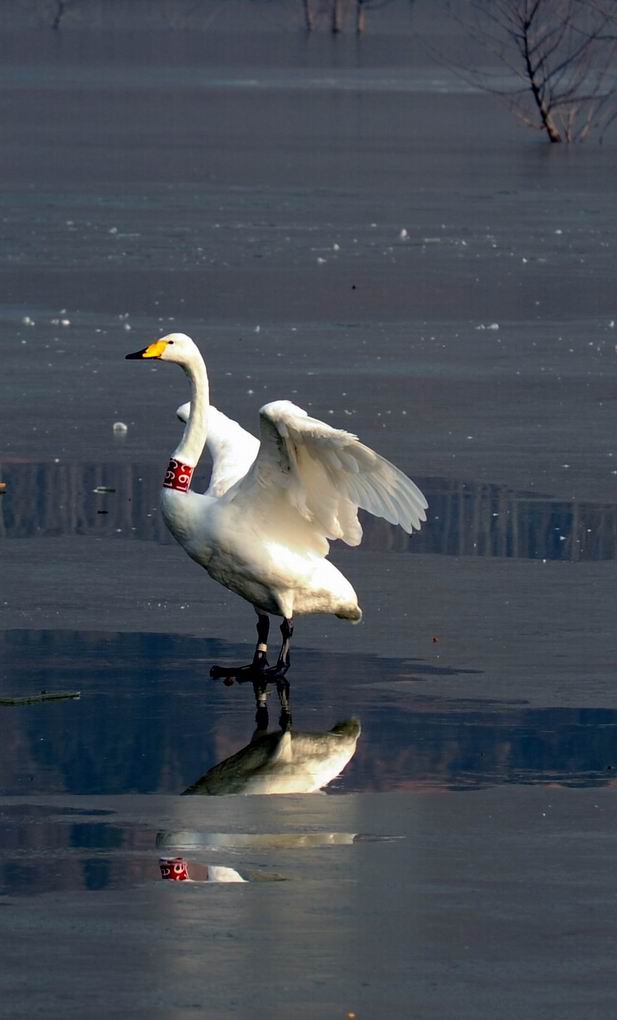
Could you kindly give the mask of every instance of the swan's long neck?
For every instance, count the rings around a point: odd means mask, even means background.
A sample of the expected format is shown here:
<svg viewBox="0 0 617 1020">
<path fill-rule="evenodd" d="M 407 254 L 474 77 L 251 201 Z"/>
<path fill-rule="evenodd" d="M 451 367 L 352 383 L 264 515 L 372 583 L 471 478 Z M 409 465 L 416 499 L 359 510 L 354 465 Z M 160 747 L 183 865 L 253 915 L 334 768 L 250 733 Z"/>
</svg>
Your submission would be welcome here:
<svg viewBox="0 0 617 1020">
<path fill-rule="evenodd" d="M 206 366 L 200 354 L 196 353 L 190 362 L 182 366 L 190 381 L 191 387 L 191 411 L 181 440 L 171 457 L 180 463 L 192 467 L 196 466 L 203 451 L 207 435 L 209 399 L 209 387 Z"/>
</svg>

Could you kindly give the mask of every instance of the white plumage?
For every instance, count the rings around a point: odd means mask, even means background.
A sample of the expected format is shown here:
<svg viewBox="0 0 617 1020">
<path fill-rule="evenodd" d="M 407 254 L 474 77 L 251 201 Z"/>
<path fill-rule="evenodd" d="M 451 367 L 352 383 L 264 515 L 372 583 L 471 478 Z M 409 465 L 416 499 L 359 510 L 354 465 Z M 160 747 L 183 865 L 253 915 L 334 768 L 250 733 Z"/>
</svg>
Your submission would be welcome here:
<svg viewBox="0 0 617 1020">
<path fill-rule="evenodd" d="M 191 381 L 191 401 L 178 409 L 178 416 L 187 423 L 182 440 L 172 457 L 183 464 L 195 467 L 206 444 L 213 462 L 210 486 L 205 494 L 163 488 L 161 504 L 166 524 L 188 554 L 205 568 L 212 577 L 253 604 L 259 614 L 278 614 L 289 620 L 300 613 L 325 612 L 356 621 L 362 617 L 355 591 L 340 571 L 326 559 L 330 541 L 339 539 L 351 546 L 359 545 L 363 533 L 357 514 L 359 507 L 412 533 L 426 518 L 427 503 L 419 488 L 395 466 L 360 442 L 356 436 L 320 421 L 286 399 L 269 403 L 260 409 L 260 441 L 209 404 L 209 391 L 205 363 L 196 345 L 187 335 L 174 333 L 130 357 L 155 357 L 181 365 Z"/>
<path fill-rule="evenodd" d="M 223 495 L 234 484 L 247 473 L 259 451 L 259 441 L 237 423 L 211 405 L 208 409 L 208 429 L 206 439 L 206 446 L 212 460 L 212 470 L 207 494 L 218 497 Z M 187 402 L 178 408 L 176 414 L 181 421 L 187 424 L 190 415 L 191 403 Z"/>
</svg>

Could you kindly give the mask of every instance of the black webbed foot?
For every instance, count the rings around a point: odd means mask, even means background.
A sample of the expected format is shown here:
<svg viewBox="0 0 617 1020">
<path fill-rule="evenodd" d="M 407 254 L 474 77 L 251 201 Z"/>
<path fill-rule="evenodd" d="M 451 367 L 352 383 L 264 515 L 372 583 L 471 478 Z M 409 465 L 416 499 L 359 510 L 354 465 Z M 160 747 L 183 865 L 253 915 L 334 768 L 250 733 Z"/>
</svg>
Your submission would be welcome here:
<svg viewBox="0 0 617 1020">
<path fill-rule="evenodd" d="M 253 682 L 263 677 L 268 667 L 267 659 L 263 658 L 248 665 L 231 667 L 227 667 L 215 665 L 210 668 L 210 677 L 213 679 L 223 679 L 226 684 Z"/>
<path fill-rule="evenodd" d="M 269 682 L 274 682 L 283 681 L 290 667 L 290 663 L 278 662 L 273 666 L 267 666 L 264 672 L 264 676 L 266 676 Z"/>
<path fill-rule="evenodd" d="M 223 679 L 226 685 L 230 686 L 236 683 L 255 682 L 263 678 L 264 673 L 269 667 L 266 655 L 267 651 L 267 643 L 270 623 L 267 615 L 258 612 L 257 631 L 258 639 L 253 659 L 249 665 L 234 667 L 227 667 L 215 665 L 210 668 L 210 678 L 215 679 Z"/>
<path fill-rule="evenodd" d="M 266 657 L 269 626 L 269 619 L 266 615 L 258 613 L 258 621 L 257 625 L 258 641 L 252 663 L 244 666 L 228 667 L 215 665 L 210 668 L 210 678 L 221 679 L 228 687 L 236 683 L 252 683 L 255 697 L 258 730 L 267 724 L 267 710 L 268 684 L 276 685 L 281 707 L 280 724 L 283 731 L 291 727 L 291 715 L 289 703 L 290 686 L 286 676 L 290 666 L 290 644 L 293 631 L 292 619 L 284 619 L 281 628 L 283 642 L 276 664 L 270 667 Z"/>
</svg>

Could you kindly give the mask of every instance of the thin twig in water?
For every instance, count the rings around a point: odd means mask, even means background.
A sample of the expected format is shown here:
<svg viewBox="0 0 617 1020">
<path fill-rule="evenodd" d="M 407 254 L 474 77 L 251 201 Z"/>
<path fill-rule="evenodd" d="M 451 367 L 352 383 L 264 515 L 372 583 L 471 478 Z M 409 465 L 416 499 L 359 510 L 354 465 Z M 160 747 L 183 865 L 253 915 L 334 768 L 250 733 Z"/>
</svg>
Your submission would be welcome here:
<svg viewBox="0 0 617 1020">
<path fill-rule="evenodd" d="M 51 692 L 41 691 L 41 693 L 9 698 L 0 698 L 0 706 L 14 706 L 39 703 L 47 701 L 64 700 L 70 699 L 75 700 L 80 699 L 81 691 L 69 691 Z"/>
</svg>

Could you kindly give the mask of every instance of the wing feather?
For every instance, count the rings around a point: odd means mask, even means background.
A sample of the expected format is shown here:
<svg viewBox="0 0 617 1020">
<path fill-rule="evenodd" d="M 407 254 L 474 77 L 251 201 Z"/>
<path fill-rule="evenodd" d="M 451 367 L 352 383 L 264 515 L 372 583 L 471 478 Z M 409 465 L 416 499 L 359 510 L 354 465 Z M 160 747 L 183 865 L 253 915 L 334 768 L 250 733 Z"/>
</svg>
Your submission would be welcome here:
<svg viewBox="0 0 617 1020">
<path fill-rule="evenodd" d="M 266 404 L 260 411 L 261 441 L 259 452 L 247 474 L 229 495 L 232 499 L 252 503 L 264 501 L 273 488 L 283 493 L 296 512 L 326 540 L 341 539 L 349 545 L 358 545 L 362 537 L 362 529 L 357 515 L 358 507 L 401 527 L 408 533 L 419 529 L 426 516 L 427 502 L 420 489 L 395 466 L 359 441 L 355 435 L 312 418 L 302 409 L 287 400 Z"/>
<path fill-rule="evenodd" d="M 206 442 L 207 449 L 212 459 L 212 471 L 207 494 L 219 497 L 226 493 L 238 480 L 244 477 L 256 458 L 260 445 L 255 437 L 211 404 L 208 411 L 208 428 Z M 176 414 L 181 421 L 186 422 L 190 414 L 190 401 L 178 407 Z"/>
</svg>

